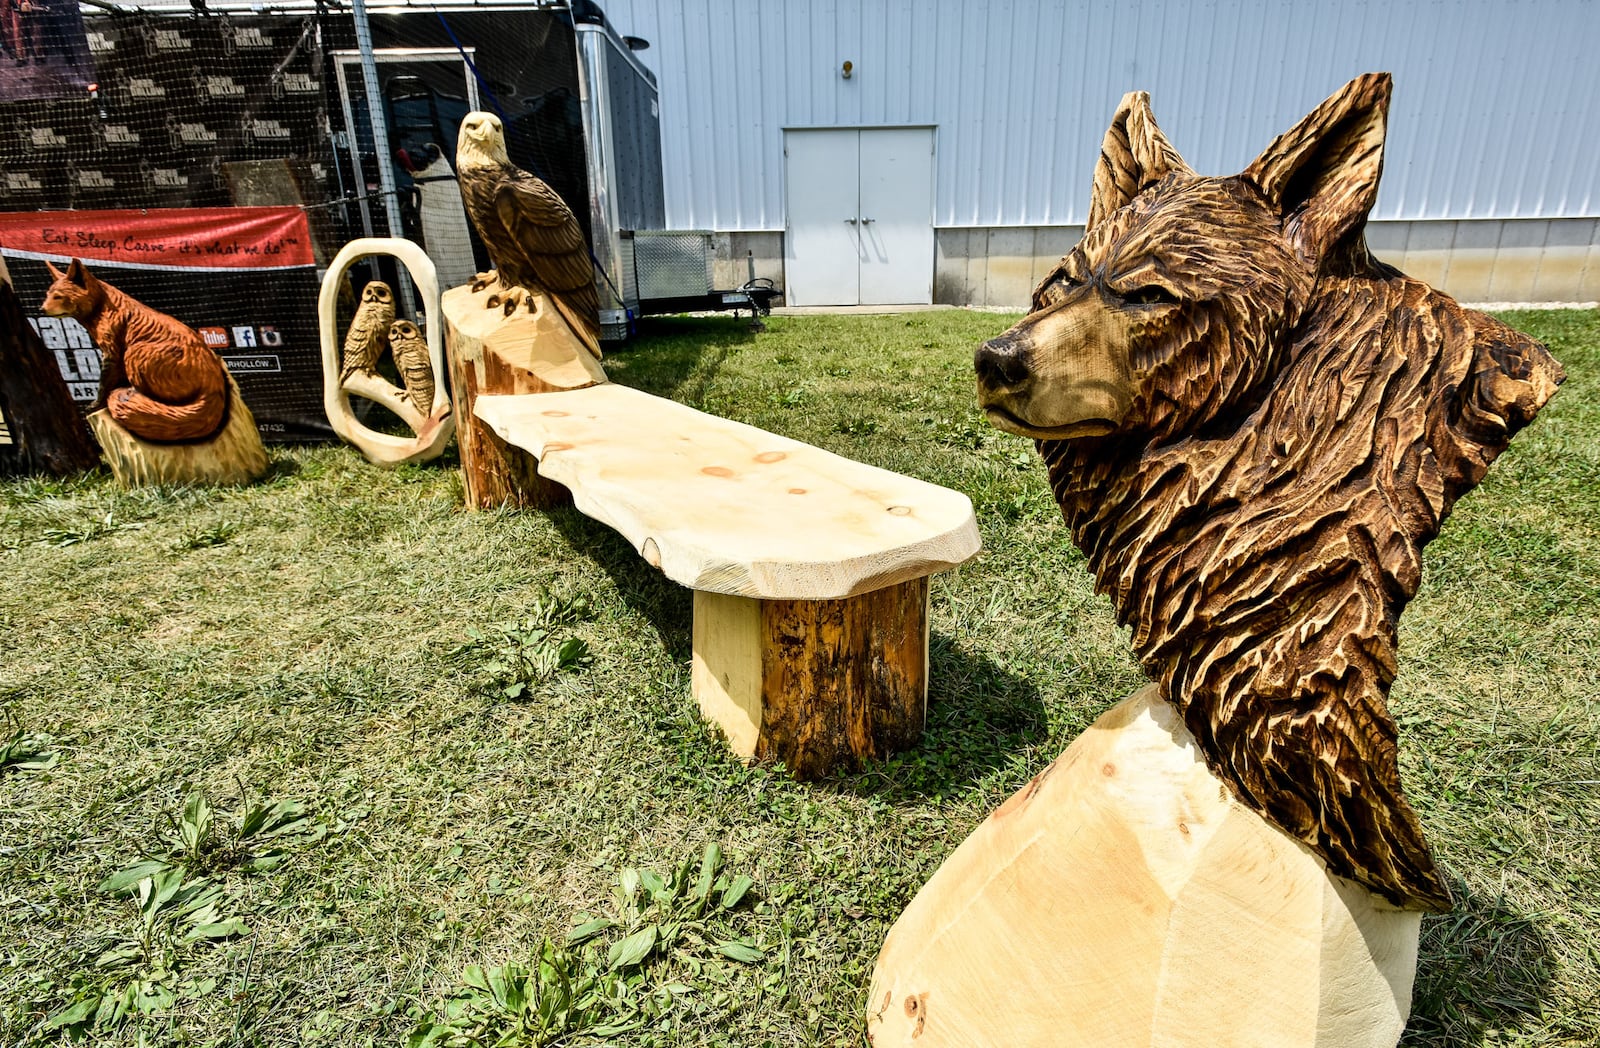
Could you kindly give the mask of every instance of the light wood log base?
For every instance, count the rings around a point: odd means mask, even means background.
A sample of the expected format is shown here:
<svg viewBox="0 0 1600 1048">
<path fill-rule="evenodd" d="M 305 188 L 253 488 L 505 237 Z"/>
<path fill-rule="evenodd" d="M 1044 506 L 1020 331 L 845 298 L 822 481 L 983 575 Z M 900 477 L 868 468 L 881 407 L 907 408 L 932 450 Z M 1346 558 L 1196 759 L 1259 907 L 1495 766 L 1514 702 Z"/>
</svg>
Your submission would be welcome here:
<svg viewBox="0 0 1600 1048">
<path fill-rule="evenodd" d="M 203 442 L 163 444 L 145 441 L 128 432 L 103 409 L 90 413 L 87 421 L 117 482 L 127 487 L 194 484 L 239 485 L 251 483 L 267 471 L 269 460 L 254 420 L 231 375 L 227 377 L 229 392 L 226 423 L 216 436 Z"/>
<path fill-rule="evenodd" d="M 523 449 L 507 443 L 473 413 L 478 395 L 542 393 L 583 388 L 608 382 L 597 356 L 597 348 L 580 339 L 545 297 L 531 293 L 527 305 L 508 315 L 485 304 L 495 291 L 493 284 L 475 293 L 469 285 L 453 288 L 443 295 L 441 307 L 451 379 L 451 390 L 467 507 L 477 510 L 507 505 L 540 509 L 571 502 L 570 493 L 558 483 L 539 477 L 536 458 Z"/>
<path fill-rule="evenodd" d="M 1219 1048 L 1394 1048 L 1409 1014 L 1421 914 L 1397 909 L 1352 881 L 1332 876 L 1318 857 L 1244 805 L 1208 770 L 1176 711 L 1150 685 L 1108 711 L 1049 767 L 990 816 L 935 873 L 891 930 L 878 959 L 868 999 L 868 1033 L 874 1048 Z"/>
<path fill-rule="evenodd" d="M 928 583 L 926 576 L 853 597 L 834 600 L 761 600 L 696 590 L 694 597 L 692 689 L 703 716 L 725 734 L 732 750 L 745 761 L 781 761 L 797 779 L 810 780 L 861 767 L 862 763 L 910 748 L 920 736 L 924 723 L 928 674 Z"/>
</svg>

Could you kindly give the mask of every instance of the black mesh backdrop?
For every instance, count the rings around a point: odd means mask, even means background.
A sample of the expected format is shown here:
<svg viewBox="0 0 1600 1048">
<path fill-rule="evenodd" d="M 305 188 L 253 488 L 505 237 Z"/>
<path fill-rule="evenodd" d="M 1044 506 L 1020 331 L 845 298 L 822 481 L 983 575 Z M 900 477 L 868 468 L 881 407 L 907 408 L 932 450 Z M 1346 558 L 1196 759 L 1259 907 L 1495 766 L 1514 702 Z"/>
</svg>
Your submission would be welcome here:
<svg viewBox="0 0 1600 1048">
<path fill-rule="evenodd" d="M 94 68 L 83 87 L 67 97 L 12 100 L 0 104 L 0 209 L 10 211 L 89 210 L 127 212 L 261 205 L 308 205 L 317 257 L 325 260 L 341 231 L 326 205 L 341 195 L 331 146 L 324 46 L 317 22 L 304 16 L 166 17 L 133 14 L 85 16 L 86 50 Z M 258 273 L 200 269 L 177 271 L 91 263 L 89 268 L 110 284 L 204 332 L 229 365 L 267 440 L 323 439 L 332 435 L 321 409 L 321 372 L 315 320 L 317 273 L 312 266 Z M 19 293 L 81 406 L 94 400 L 99 363 L 77 326 L 37 315 L 49 278 L 42 261 L 13 257 L 9 263 Z M 94 257 L 79 244 L 63 243 L 61 254 Z"/>
<path fill-rule="evenodd" d="M 68 98 L 0 102 L 0 165 L 6 174 L 0 187 L 0 209 L 27 209 L 227 206 L 234 201 L 228 165 L 254 161 L 291 161 L 311 203 L 329 199 L 331 172 L 323 61 L 315 23 L 309 18 L 252 16 L 248 23 L 223 17 L 88 16 L 84 20 L 96 91 L 85 89 Z"/>
<path fill-rule="evenodd" d="M 458 123 L 472 102 L 503 117 L 512 161 L 546 179 L 567 200 L 588 234 L 591 219 L 574 28 L 566 10 L 419 10 L 372 15 L 382 112 L 390 134 L 390 156 L 377 156 L 349 14 L 88 14 L 73 67 L 29 98 L 0 93 L 0 211 L 158 209 L 288 205 L 305 207 L 318 264 L 324 267 L 345 240 L 364 235 L 403 235 L 422 243 L 444 272 L 488 266 L 481 245 L 461 225 L 437 222 L 437 203 L 450 193 Z M 331 436 L 321 409 L 320 353 L 315 335 L 316 270 L 307 267 L 253 278 L 240 275 L 122 269 L 95 272 L 150 305 L 197 327 L 228 332 L 227 358 L 268 439 L 299 440 Z M 94 397 L 86 348 L 45 324 L 47 337 L 62 340 L 63 374 L 84 406 Z M 47 281 L 43 263 L 13 256 L 12 269 L 25 306 L 37 307 Z M 390 262 L 374 263 L 353 273 L 354 286 L 373 276 L 399 282 Z M 379 166 L 390 175 L 399 226 L 393 229 Z M 394 49 L 426 49 L 425 60 L 395 59 Z M 435 222 L 428 222 L 427 192 L 431 190 Z M 655 144 L 628 142 L 629 152 Z M 234 331 L 249 328 L 248 345 Z"/>
</svg>

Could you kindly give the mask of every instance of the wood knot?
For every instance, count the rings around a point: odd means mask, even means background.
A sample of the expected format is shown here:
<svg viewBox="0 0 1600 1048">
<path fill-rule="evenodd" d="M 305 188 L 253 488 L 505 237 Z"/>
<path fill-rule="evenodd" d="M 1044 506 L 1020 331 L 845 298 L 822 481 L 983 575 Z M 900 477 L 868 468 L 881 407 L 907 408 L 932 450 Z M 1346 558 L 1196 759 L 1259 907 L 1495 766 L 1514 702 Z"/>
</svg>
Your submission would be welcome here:
<svg viewBox="0 0 1600 1048">
<path fill-rule="evenodd" d="M 792 495 L 803 495 L 807 493 L 807 489 L 796 487 L 788 489 L 788 493 Z"/>
<path fill-rule="evenodd" d="M 542 415 L 546 417 L 569 417 L 569 413 L 564 411 L 552 409 L 543 411 Z"/>
<path fill-rule="evenodd" d="M 1116 766 L 1110 762 L 1106 762 L 1101 769 L 1103 775 L 1107 777 L 1113 777 L 1116 773 Z"/>
<path fill-rule="evenodd" d="M 1181 820 L 1177 823 L 1177 827 L 1180 833 L 1186 836 L 1190 835 L 1190 829 L 1186 822 Z"/>
<path fill-rule="evenodd" d="M 732 477 L 734 474 L 732 470 L 726 467 L 720 466 L 708 466 L 702 468 L 701 472 L 706 475 L 725 478 Z"/>
<path fill-rule="evenodd" d="M 901 516 L 909 516 L 913 511 L 910 507 L 902 506 L 890 506 L 887 511 L 892 515 Z"/>
<path fill-rule="evenodd" d="M 784 460 L 787 456 L 785 452 L 772 451 L 760 453 L 753 457 L 755 462 L 766 464 L 774 463 Z"/>
<path fill-rule="evenodd" d="M 662 561 L 661 555 L 657 542 L 652 538 L 647 538 L 641 547 L 640 555 L 652 566 L 660 570 Z"/>
<path fill-rule="evenodd" d="M 558 452 L 572 449 L 574 445 L 564 442 L 550 442 L 545 445 L 544 449 L 544 453 Z"/>
<path fill-rule="evenodd" d="M 905 998 L 904 1005 L 906 1016 L 915 1019 L 915 1026 L 911 1034 L 912 1039 L 919 1037 L 924 1031 L 926 1020 L 926 999 L 928 995 L 926 993 L 919 995 L 909 995 Z"/>
</svg>

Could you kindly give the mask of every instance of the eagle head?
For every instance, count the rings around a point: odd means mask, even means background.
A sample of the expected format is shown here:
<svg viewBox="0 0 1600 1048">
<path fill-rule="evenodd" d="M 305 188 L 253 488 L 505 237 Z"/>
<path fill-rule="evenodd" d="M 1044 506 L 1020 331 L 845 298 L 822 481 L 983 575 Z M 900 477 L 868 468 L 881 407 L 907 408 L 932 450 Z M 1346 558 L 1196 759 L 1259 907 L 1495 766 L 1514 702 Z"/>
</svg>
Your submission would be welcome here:
<svg viewBox="0 0 1600 1048">
<path fill-rule="evenodd" d="M 495 115 L 480 111 L 473 111 L 463 118 L 458 139 L 457 170 L 478 166 L 509 164 L 509 159 L 506 148 L 502 121 Z"/>
</svg>

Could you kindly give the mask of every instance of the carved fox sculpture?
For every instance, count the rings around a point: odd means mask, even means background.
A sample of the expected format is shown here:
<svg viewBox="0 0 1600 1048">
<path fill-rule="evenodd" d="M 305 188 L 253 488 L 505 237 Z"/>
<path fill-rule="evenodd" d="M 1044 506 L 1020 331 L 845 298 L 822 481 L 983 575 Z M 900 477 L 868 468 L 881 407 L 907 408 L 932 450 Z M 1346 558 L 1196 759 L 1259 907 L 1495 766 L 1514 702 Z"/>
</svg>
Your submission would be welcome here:
<svg viewBox="0 0 1600 1048">
<path fill-rule="evenodd" d="M 105 408 L 112 418 L 134 436 L 157 443 L 186 443 L 206 440 L 216 434 L 227 420 L 228 382 L 224 363 L 197 333 L 172 317 L 156 311 L 97 279 L 75 258 L 65 272 L 49 264 L 53 279 L 41 309 L 47 315 L 73 317 L 83 324 L 102 352 L 100 387 L 95 408 Z"/>
<path fill-rule="evenodd" d="M 1530 422 L 1563 378 L 1562 368 L 1539 343 L 1374 259 L 1363 234 L 1378 188 L 1391 83 L 1386 73 L 1352 80 L 1234 177 L 1201 177 L 1187 166 L 1156 125 L 1144 92 L 1126 95 L 1102 146 L 1084 238 L 1037 287 L 1030 316 L 976 352 L 979 400 L 997 428 L 1035 438 L 1072 535 L 1165 698 L 1181 711 L 1209 766 L 1247 804 L 1322 856 L 1330 869 L 1409 909 L 1445 909 L 1451 897 L 1402 788 L 1387 696 L 1396 675 L 1397 619 L 1421 581 L 1421 549 L 1518 430 Z"/>
</svg>

